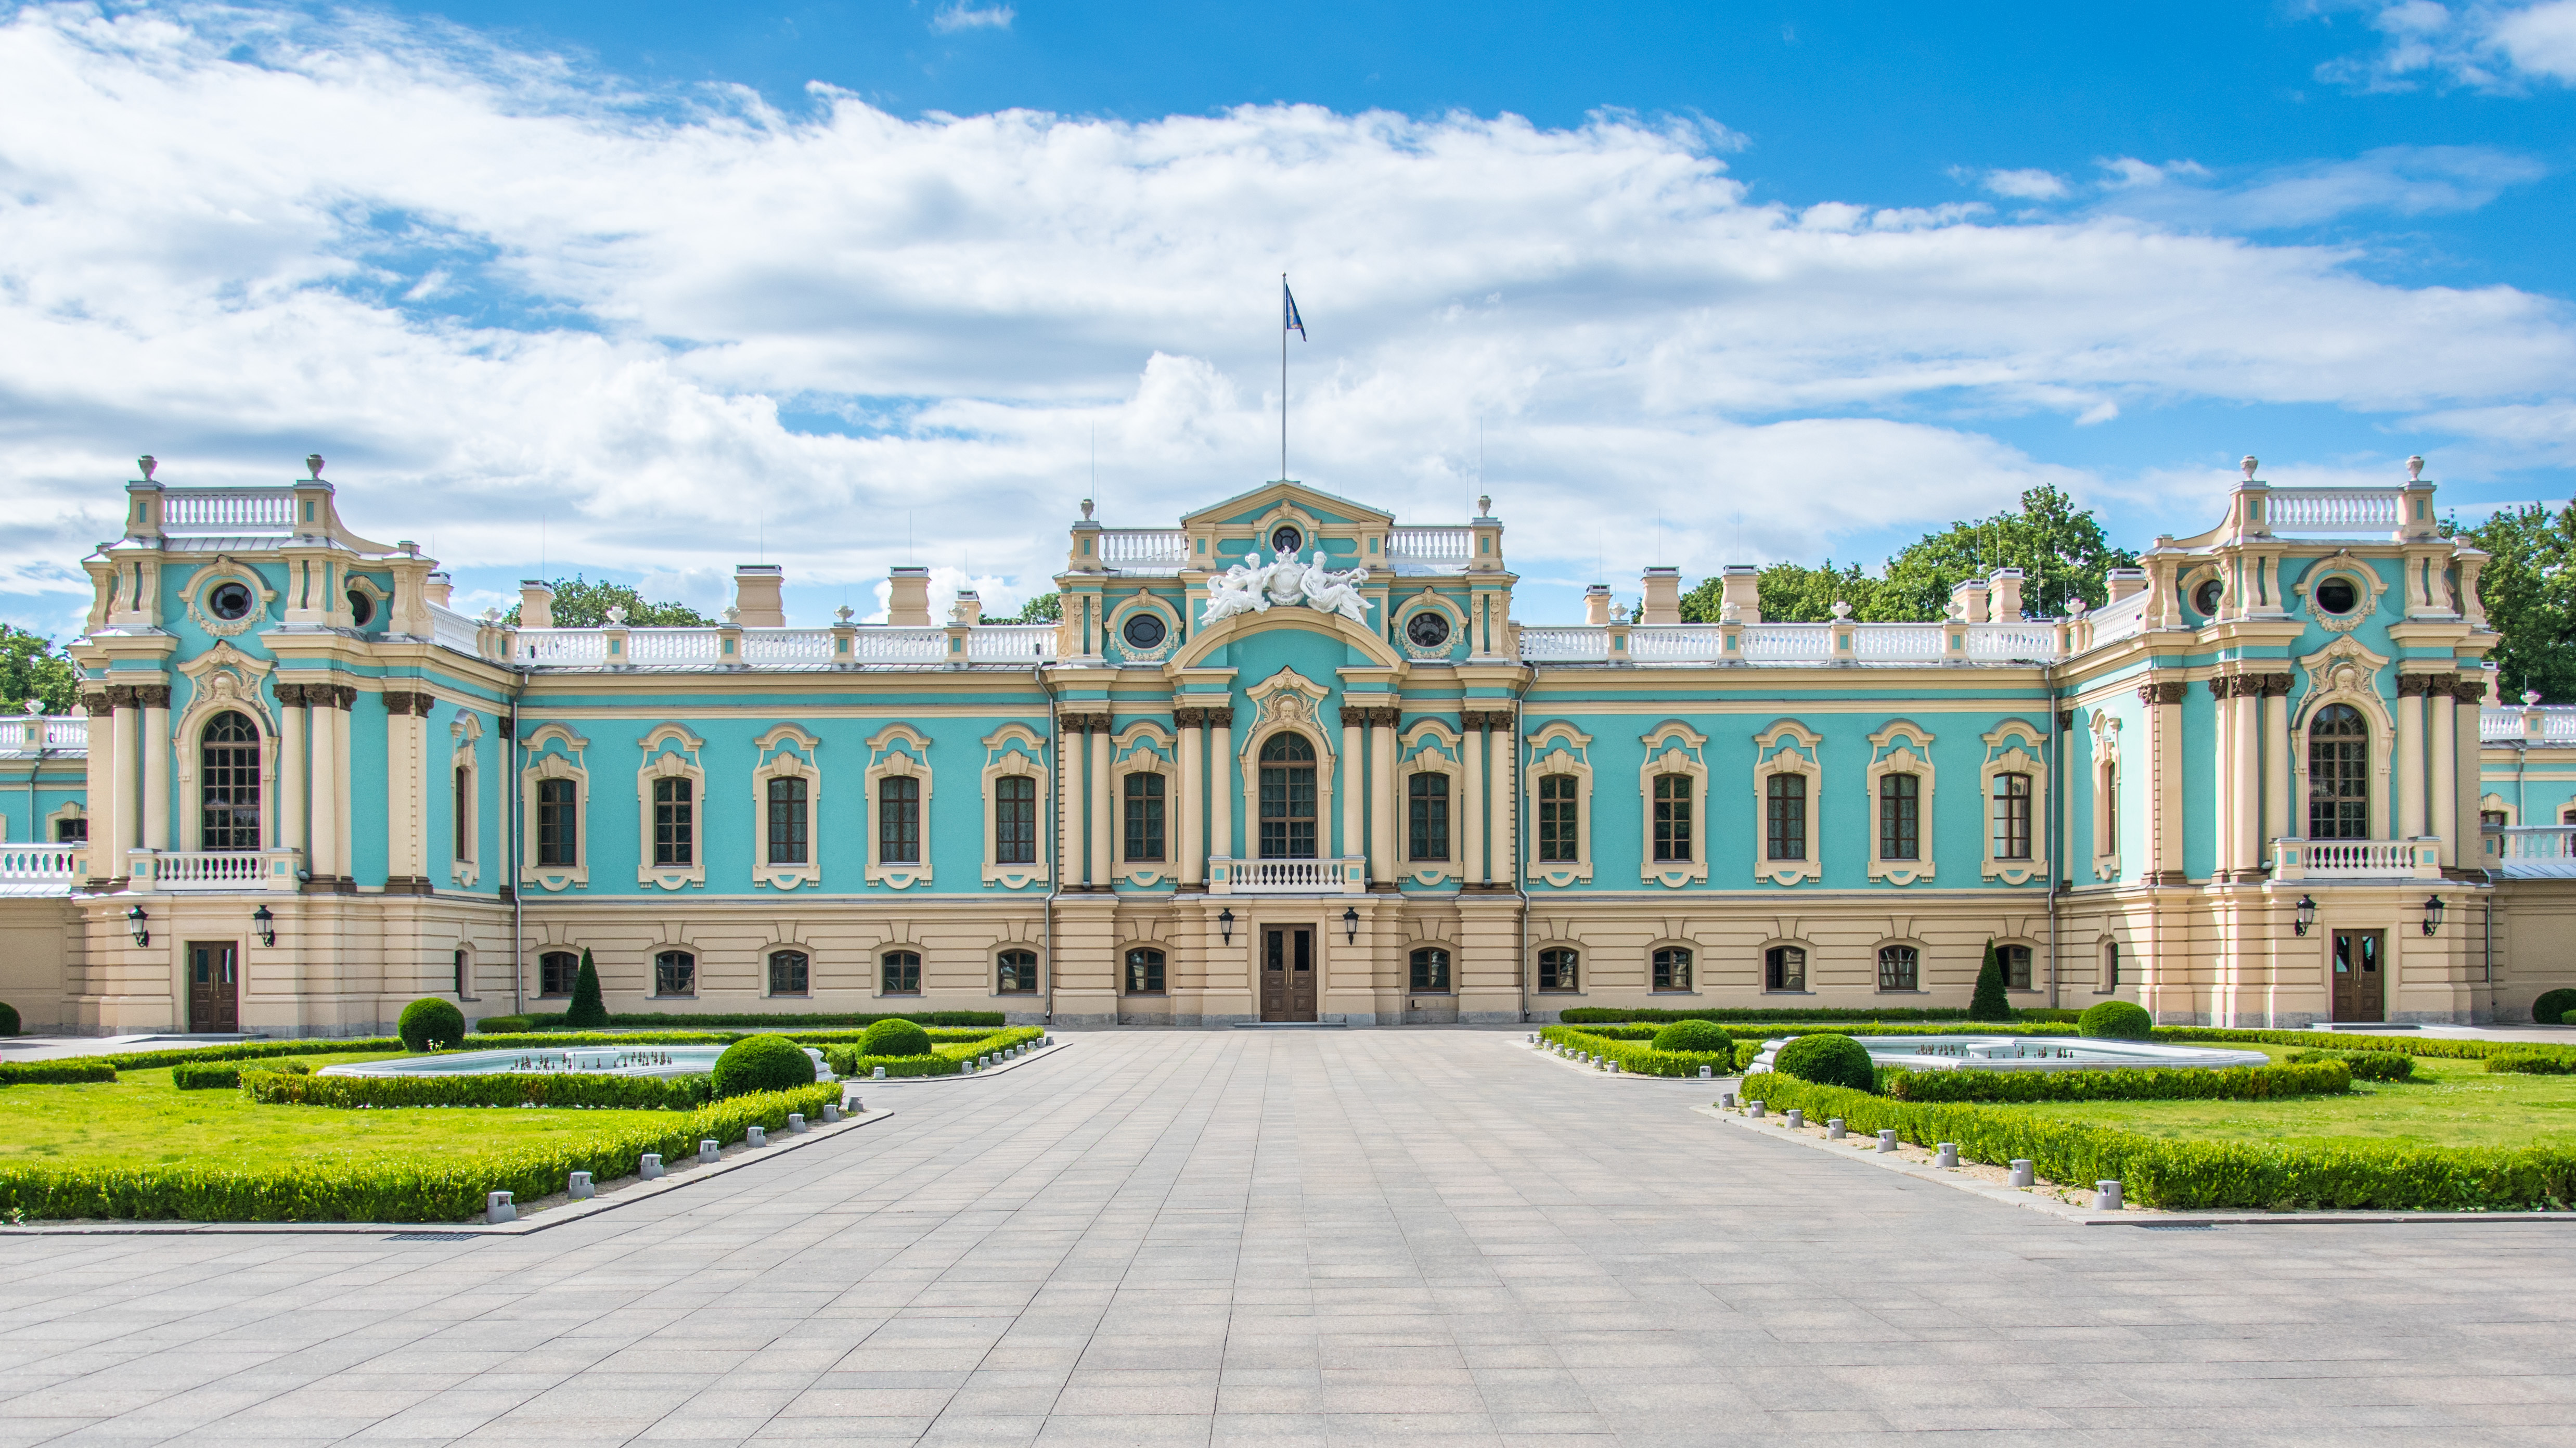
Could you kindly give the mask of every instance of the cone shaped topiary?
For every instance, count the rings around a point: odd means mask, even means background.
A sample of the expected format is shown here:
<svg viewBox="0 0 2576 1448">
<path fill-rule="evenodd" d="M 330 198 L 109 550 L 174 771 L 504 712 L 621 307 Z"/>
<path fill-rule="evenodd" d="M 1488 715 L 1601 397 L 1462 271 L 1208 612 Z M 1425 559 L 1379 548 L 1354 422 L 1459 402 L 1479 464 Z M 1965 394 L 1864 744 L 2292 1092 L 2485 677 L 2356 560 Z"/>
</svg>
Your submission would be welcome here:
<svg viewBox="0 0 2576 1448">
<path fill-rule="evenodd" d="M 582 955 L 572 999 L 564 1020 L 567 1026 L 581 1028 L 599 1028 L 609 1025 L 609 1017 L 602 1001 L 598 978 L 591 951 L 585 947 Z"/>
<path fill-rule="evenodd" d="M 1655 1051 L 1709 1053 L 1732 1050 L 1733 1042 L 1728 1032 L 1714 1023 L 1702 1020 L 1681 1020 L 1662 1026 L 1651 1040 L 1651 1046 Z"/>
<path fill-rule="evenodd" d="M 935 1054 L 932 1039 L 922 1027 L 910 1021 L 889 1019 L 872 1023 L 862 1035 L 858 1052 L 859 1056 L 886 1056 L 895 1057 L 924 1056 Z"/>
<path fill-rule="evenodd" d="M 1986 944 L 1983 959 L 1967 1018 L 1974 1021 L 2011 1021 L 2018 1015 L 2007 997 L 2002 967 L 1994 941 L 1990 937 Z"/>
<path fill-rule="evenodd" d="M 14 1007 L 0 1002 L 0 1036 L 14 1036 L 20 1034 L 22 1026 L 20 1014 Z"/>
<path fill-rule="evenodd" d="M 1863 1091 L 1875 1090 L 1874 1068 L 1866 1048 L 1849 1036 L 1828 1033 L 1800 1037 L 1781 1048 L 1773 1060 L 1775 1071 L 1818 1084 L 1840 1086 Z"/>
<path fill-rule="evenodd" d="M 782 1035 L 766 1034 L 739 1040 L 722 1052 L 712 1069 L 712 1094 L 722 1098 L 763 1091 L 779 1091 L 812 1085 L 816 1079 L 815 1061 L 804 1050 Z"/>
<path fill-rule="evenodd" d="M 2570 1010 L 2576 1010 L 2576 989 L 2559 988 L 2546 991 L 2536 998 L 2532 1011 L 2533 1021 L 2538 1024 L 2560 1024 Z"/>
<path fill-rule="evenodd" d="M 2112 1000 L 2099 1003 L 2085 1010 L 2077 1022 L 2080 1036 L 2110 1039 L 2145 1040 L 2152 1036 L 2153 1018 L 2143 1007 L 2128 1001 Z"/>
<path fill-rule="evenodd" d="M 415 1051 L 425 1051 L 437 1046 L 454 1050 L 460 1043 L 467 1027 L 460 1008 L 452 1002 L 436 997 L 425 997 L 414 1001 L 403 1010 L 398 1020 L 398 1033 L 406 1048 Z"/>
</svg>

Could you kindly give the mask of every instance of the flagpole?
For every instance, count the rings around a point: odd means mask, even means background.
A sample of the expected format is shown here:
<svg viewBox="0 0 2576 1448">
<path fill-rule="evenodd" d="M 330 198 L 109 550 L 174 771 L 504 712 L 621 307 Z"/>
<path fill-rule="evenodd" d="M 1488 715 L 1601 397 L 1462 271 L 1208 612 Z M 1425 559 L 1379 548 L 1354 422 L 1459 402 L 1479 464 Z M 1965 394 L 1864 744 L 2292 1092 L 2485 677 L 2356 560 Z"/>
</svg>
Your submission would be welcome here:
<svg viewBox="0 0 2576 1448">
<path fill-rule="evenodd" d="M 1281 344 L 1281 481 L 1286 481 L 1288 477 L 1287 454 L 1288 435 L 1286 326 L 1284 316 L 1284 304 L 1288 293 L 1285 273 L 1282 273 L 1283 297 L 1283 320 L 1280 328 Z"/>
</svg>

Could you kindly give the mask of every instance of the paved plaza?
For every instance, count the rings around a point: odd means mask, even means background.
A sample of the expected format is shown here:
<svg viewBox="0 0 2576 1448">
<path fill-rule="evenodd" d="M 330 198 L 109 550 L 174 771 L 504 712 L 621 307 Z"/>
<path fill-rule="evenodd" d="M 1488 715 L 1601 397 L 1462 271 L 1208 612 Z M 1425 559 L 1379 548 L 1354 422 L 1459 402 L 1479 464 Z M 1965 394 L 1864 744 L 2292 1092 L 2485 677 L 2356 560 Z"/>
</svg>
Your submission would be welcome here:
<svg viewBox="0 0 2576 1448">
<path fill-rule="evenodd" d="M 1597 1079 L 1533 1056 L 1499 1031 L 1223 1031 L 1086 1033 L 1068 1050 L 989 1078 L 868 1090 L 893 1119 L 649 1201 L 530 1237 L 407 1243 L 370 1236 L 0 1236 L 0 1445 L 405 1443 L 1292 1444 L 1672 1444 L 1875 1441 L 1899 1434 L 2027 1444 L 2576 1443 L 2576 1228 L 2566 1224 L 2274 1225 L 2176 1230 L 2080 1226 L 1729 1128 L 1689 1109 L 1713 1097 L 1704 1084 Z"/>
</svg>

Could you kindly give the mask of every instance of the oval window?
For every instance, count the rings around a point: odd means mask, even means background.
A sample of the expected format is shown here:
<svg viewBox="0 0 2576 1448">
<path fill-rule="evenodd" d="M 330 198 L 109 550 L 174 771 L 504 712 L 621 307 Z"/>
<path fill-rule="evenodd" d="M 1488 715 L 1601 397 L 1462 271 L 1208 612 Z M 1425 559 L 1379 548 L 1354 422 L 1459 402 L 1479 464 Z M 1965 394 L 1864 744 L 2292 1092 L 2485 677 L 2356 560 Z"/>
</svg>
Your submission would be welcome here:
<svg viewBox="0 0 2576 1448">
<path fill-rule="evenodd" d="M 2359 592 L 2352 580 L 2341 577 L 2329 577 L 2316 586 L 2315 599 L 2319 607 L 2329 614 L 2341 615 L 2351 613 L 2359 602 Z"/>
<path fill-rule="evenodd" d="M 1300 530 L 1293 526 L 1284 525 L 1275 529 L 1270 536 L 1270 543 L 1274 552 L 1280 554 L 1294 554 L 1301 550 L 1303 539 Z"/>
<path fill-rule="evenodd" d="M 1414 646 L 1427 649 L 1442 647 L 1448 643 L 1451 632 L 1450 622 L 1444 614 L 1431 610 L 1416 613 L 1407 621 L 1405 628 L 1407 638 Z"/>
<path fill-rule="evenodd" d="M 1139 650 L 1150 650 L 1161 646 L 1167 634 L 1166 623 L 1157 613 L 1139 612 L 1131 615 L 1124 623 L 1120 633 L 1129 648 Z"/>
<path fill-rule="evenodd" d="M 2202 616 L 2215 618 L 2224 592 L 2222 580 L 2211 578 L 2201 583 L 2193 593 L 2193 606 Z"/>
<path fill-rule="evenodd" d="M 373 600 L 363 592 L 352 589 L 347 596 L 354 627 L 365 628 L 372 621 L 375 610 Z"/>
<path fill-rule="evenodd" d="M 227 581 L 216 586 L 208 596 L 207 607 L 217 618 L 228 621 L 237 620 L 247 615 L 255 604 L 254 596 L 248 587 L 241 583 Z"/>
</svg>

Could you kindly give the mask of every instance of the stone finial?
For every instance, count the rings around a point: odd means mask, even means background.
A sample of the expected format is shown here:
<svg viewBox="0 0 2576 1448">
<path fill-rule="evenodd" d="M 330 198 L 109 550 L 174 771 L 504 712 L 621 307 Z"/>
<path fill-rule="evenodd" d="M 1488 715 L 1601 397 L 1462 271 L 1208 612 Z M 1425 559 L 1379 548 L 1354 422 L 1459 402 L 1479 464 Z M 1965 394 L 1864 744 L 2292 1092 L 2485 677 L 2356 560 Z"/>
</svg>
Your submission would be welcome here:
<svg viewBox="0 0 2576 1448">
<path fill-rule="evenodd" d="M 722 612 L 720 616 L 724 625 L 729 627 L 736 626 L 741 612 L 736 606 L 728 605 Z"/>
<path fill-rule="evenodd" d="M 1093 520 L 1095 504 L 1092 499 L 1086 498 L 1081 500 L 1080 507 L 1083 519 L 1086 523 Z"/>
<path fill-rule="evenodd" d="M 1480 494 L 1477 501 L 1478 505 L 1479 516 L 1491 516 L 1492 510 L 1490 495 L 1484 495 Z"/>
<path fill-rule="evenodd" d="M 325 465 L 325 458 L 317 452 L 308 455 L 304 462 L 312 479 L 319 481 Z"/>
<path fill-rule="evenodd" d="M 834 616 L 841 624 L 849 624 L 855 615 L 854 610 L 849 606 L 845 604 L 835 609 Z"/>
<path fill-rule="evenodd" d="M 623 605 L 611 604 L 605 610 L 605 615 L 608 623 L 613 626 L 619 626 L 625 623 L 627 616 L 627 610 Z"/>
<path fill-rule="evenodd" d="M 1740 622 L 1742 611 L 1739 605 L 1730 601 L 1722 604 L 1719 613 L 1720 622 L 1732 624 Z"/>
<path fill-rule="evenodd" d="M 484 622 L 492 624 L 498 624 L 502 617 L 502 612 L 496 605 L 485 609 L 481 616 Z"/>
<path fill-rule="evenodd" d="M 2248 454 L 2243 458 L 2240 465 L 2247 481 L 2252 481 L 2259 466 L 2259 460 L 2253 455 Z"/>
<path fill-rule="evenodd" d="M 2537 706 L 2542 698 L 2541 692 L 2534 690 L 2527 690 L 2521 696 L 2522 702 L 2527 706 Z M 36 711 L 32 706 L 35 701 L 31 701 L 31 713 Z"/>
<path fill-rule="evenodd" d="M 1853 611 L 1852 607 L 1846 600 L 1836 599 L 1831 607 L 1831 612 L 1836 621 L 1844 621 L 1849 619 Z"/>
<path fill-rule="evenodd" d="M 29 717 L 42 716 L 45 712 L 45 702 L 39 697 L 30 696 L 25 702 L 25 712 Z M 2532 698 L 2537 699 L 2536 693 Z"/>
<path fill-rule="evenodd" d="M 140 456 L 137 460 L 145 482 L 153 481 L 155 472 L 157 468 L 157 459 L 148 453 Z"/>
<path fill-rule="evenodd" d="M 2065 611 L 2069 617 L 2079 617 L 2086 611 L 2089 606 L 2081 596 L 2069 596 L 2064 602 Z"/>
<path fill-rule="evenodd" d="M 2407 469 L 2410 483 L 2420 481 L 2425 462 L 2424 458 L 2420 455 L 2414 455 L 2407 458 Z"/>
</svg>

